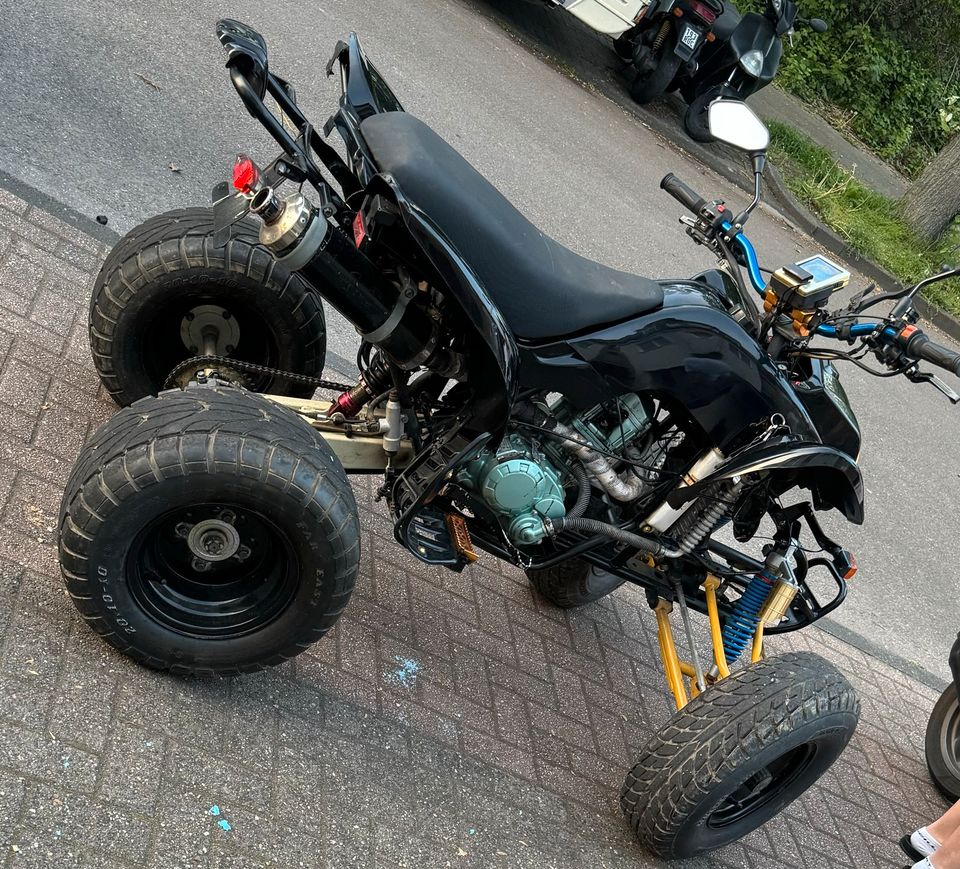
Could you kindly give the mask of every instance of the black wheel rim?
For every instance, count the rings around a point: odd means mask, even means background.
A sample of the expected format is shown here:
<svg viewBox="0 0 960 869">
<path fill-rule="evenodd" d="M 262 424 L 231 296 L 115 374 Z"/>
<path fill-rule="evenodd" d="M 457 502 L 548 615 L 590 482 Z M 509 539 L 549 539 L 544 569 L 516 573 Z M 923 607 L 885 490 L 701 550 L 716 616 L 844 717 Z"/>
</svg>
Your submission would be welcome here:
<svg viewBox="0 0 960 869">
<path fill-rule="evenodd" d="M 742 823 L 745 819 L 777 801 L 791 790 L 797 780 L 803 775 L 813 762 L 818 752 L 817 742 L 808 742 L 788 751 L 751 776 L 721 802 L 707 818 L 707 826 L 713 829 L 721 829 Z"/>
<path fill-rule="evenodd" d="M 142 359 L 146 374 L 157 390 L 161 389 L 167 377 L 176 365 L 193 356 L 202 354 L 202 347 L 195 353 L 185 346 L 180 334 L 181 321 L 190 311 L 202 305 L 215 305 L 223 307 L 238 323 L 240 334 L 239 345 L 226 355 L 240 360 L 272 367 L 279 367 L 279 348 L 261 312 L 253 310 L 234 294 L 211 283 L 209 288 L 187 298 L 168 301 L 149 318 L 149 325 L 142 337 Z M 270 375 L 246 375 L 247 384 L 253 391 L 264 391 L 271 379 Z"/>
<path fill-rule="evenodd" d="M 955 697 L 942 720 L 940 728 L 940 751 L 944 763 L 951 775 L 960 780 L 960 701 Z"/>
<path fill-rule="evenodd" d="M 267 517 L 258 511 L 232 504 L 200 504 L 173 510 L 153 521 L 137 536 L 128 554 L 127 574 L 130 591 L 142 610 L 155 622 L 168 629 L 196 639 L 224 639 L 240 637 L 261 630 L 285 611 L 295 596 L 299 582 L 298 562 L 289 538 Z"/>
</svg>

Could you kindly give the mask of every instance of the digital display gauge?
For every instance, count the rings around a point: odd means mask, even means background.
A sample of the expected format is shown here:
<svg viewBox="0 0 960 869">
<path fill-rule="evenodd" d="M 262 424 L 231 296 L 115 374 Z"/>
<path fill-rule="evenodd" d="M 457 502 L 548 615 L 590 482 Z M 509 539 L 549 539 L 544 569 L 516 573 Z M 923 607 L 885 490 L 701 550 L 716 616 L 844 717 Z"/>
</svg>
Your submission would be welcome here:
<svg viewBox="0 0 960 869">
<path fill-rule="evenodd" d="M 786 268 L 787 272 L 803 281 L 793 292 L 802 297 L 823 296 L 834 292 L 846 286 L 851 278 L 851 273 L 825 257 L 821 255 L 815 255 Z M 812 279 L 805 279 L 809 275 Z"/>
</svg>

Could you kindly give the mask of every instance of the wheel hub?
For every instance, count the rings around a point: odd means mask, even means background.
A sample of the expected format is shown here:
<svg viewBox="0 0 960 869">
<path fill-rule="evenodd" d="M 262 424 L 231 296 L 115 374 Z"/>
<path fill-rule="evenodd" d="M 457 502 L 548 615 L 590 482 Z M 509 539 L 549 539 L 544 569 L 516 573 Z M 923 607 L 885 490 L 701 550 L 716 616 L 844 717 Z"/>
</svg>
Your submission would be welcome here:
<svg viewBox="0 0 960 869">
<path fill-rule="evenodd" d="M 180 337 L 185 347 L 194 355 L 230 355 L 240 343 L 240 329 L 236 318 L 225 308 L 215 305 L 200 305 L 190 310 L 182 319 L 180 329 Z"/>
<path fill-rule="evenodd" d="M 241 543 L 239 534 L 232 524 L 222 519 L 209 519 L 199 522 L 191 528 L 187 539 L 187 543 L 191 552 L 195 557 L 207 562 L 221 562 L 229 559 L 238 553 Z"/>
</svg>

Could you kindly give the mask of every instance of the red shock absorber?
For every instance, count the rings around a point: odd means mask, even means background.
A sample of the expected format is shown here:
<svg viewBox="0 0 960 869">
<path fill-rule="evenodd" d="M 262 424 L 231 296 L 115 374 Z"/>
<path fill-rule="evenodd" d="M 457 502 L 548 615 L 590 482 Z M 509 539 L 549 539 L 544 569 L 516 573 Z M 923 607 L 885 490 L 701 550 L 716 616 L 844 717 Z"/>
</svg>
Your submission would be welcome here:
<svg viewBox="0 0 960 869">
<path fill-rule="evenodd" d="M 340 394 L 331 405 L 327 412 L 327 416 L 332 416 L 337 413 L 342 413 L 344 417 L 349 418 L 356 417 L 365 404 L 373 397 L 368 390 L 362 378 L 360 382 L 351 389 Z"/>
<path fill-rule="evenodd" d="M 356 386 L 338 396 L 331 405 L 327 412 L 328 417 L 341 412 L 345 418 L 351 418 L 356 417 L 365 404 L 378 395 L 389 389 L 390 377 L 389 369 L 379 353 L 371 360 L 370 365 L 361 375 Z"/>
</svg>

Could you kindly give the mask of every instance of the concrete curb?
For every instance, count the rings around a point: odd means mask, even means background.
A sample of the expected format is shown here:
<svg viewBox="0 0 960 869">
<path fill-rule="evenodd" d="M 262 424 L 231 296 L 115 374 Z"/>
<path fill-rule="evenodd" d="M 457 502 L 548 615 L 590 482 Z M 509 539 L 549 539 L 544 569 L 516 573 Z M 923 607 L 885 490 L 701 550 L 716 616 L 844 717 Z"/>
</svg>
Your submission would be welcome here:
<svg viewBox="0 0 960 869">
<path fill-rule="evenodd" d="M 824 224 L 810 211 L 795 198 L 776 169 L 769 164 L 766 176 L 768 185 L 779 207 L 787 217 L 826 249 L 843 259 L 881 287 L 888 288 L 904 286 L 900 280 L 875 263 L 860 256 L 836 233 Z M 960 319 L 920 297 L 916 300 L 916 306 L 923 318 L 954 339 L 960 341 Z"/>
</svg>

